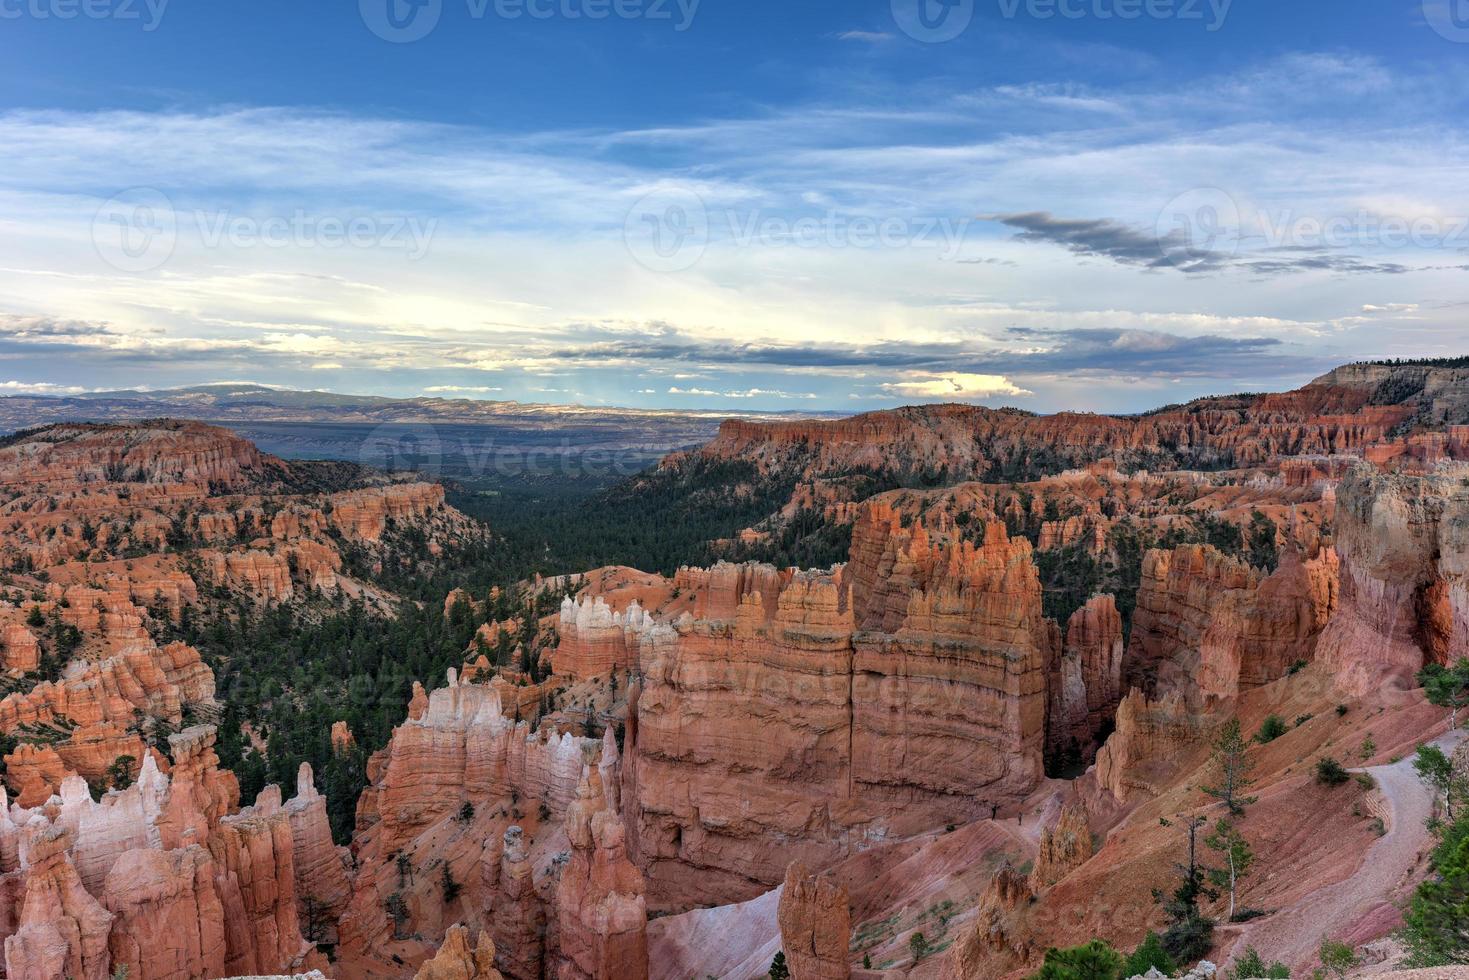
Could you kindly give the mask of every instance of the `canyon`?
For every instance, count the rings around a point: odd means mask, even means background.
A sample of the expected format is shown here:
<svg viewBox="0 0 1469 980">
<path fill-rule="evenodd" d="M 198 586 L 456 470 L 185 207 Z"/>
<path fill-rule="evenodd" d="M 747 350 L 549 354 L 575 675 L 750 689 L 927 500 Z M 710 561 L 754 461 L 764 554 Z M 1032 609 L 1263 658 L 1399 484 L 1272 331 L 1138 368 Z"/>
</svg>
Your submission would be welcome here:
<svg viewBox="0 0 1469 980">
<path fill-rule="evenodd" d="M 1289 394 L 1215 398 L 1138 417 L 1036 416 L 963 406 L 915 407 L 844 420 L 731 421 L 701 450 L 675 454 L 631 486 L 686 480 L 712 461 L 738 461 L 741 478 L 786 502 L 748 530 L 751 542 L 814 526 L 846 535 L 843 561 L 800 569 L 742 556 L 662 574 L 619 565 L 411 600 L 395 593 L 405 547 L 444 562 L 495 542 L 432 482 L 275 458 L 225 430 L 193 422 L 59 424 L 0 443 L 0 735 L 6 737 L 0 807 L 0 926 L 6 977 L 211 977 L 315 971 L 336 977 L 511 978 L 760 977 L 780 952 L 795 978 L 1026 978 L 1049 949 L 1101 938 L 1128 950 L 1164 924 L 1153 895 L 1181 856 L 1180 820 L 1218 816 L 1211 745 L 1231 721 L 1250 737 L 1274 718 L 1285 730 L 1248 746 L 1257 800 L 1239 821 L 1262 870 L 1244 879 L 1239 901 L 1262 917 L 1216 928 L 1208 958 L 1226 965 L 1251 941 L 1303 974 L 1317 964 L 1298 911 L 1360 884 L 1369 852 L 1393 863 L 1378 890 L 1335 905 L 1334 934 L 1387 968 L 1403 958 L 1390 942 L 1431 840 L 1395 792 L 1417 792 L 1414 780 L 1321 784 L 1311 774 L 1328 757 L 1377 771 L 1450 734 L 1451 722 L 1416 683 L 1420 670 L 1469 658 L 1469 384 L 1458 369 L 1352 366 Z M 345 607 L 362 617 L 422 617 L 463 627 L 442 668 L 361 715 L 389 719 L 380 739 L 344 718 L 318 732 L 323 764 L 281 774 L 247 806 L 218 746 L 241 723 L 215 672 L 229 666 L 175 635 L 195 619 L 230 625 L 273 610 L 309 621 Z M 333 802 L 324 780 L 361 766 L 357 798 Z M 356 807 L 334 828 L 332 803 Z"/>
</svg>

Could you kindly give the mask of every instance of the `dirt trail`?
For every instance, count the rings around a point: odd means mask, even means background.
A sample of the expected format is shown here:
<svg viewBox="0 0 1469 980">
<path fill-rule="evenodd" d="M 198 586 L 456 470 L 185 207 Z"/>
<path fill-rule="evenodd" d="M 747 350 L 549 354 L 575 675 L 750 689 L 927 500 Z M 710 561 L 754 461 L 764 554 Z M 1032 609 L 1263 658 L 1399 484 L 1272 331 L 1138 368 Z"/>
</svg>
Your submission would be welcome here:
<svg viewBox="0 0 1469 980">
<path fill-rule="evenodd" d="M 1295 905 L 1245 927 L 1233 949 L 1236 955 L 1253 946 L 1267 962 L 1278 960 L 1300 970 L 1313 963 L 1322 937 L 1342 935 L 1375 908 L 1384 904 L 1415 866 L 1419 854 L 1428 846 L 1430 835 L 1425 825 L 1433 806 L 1433 795 L 1417 776 L 1410 757 L 1389 765 L 1368 767 L 1388 808 L 1384 820 L 1388 831 L 1373 844 L 1355 875 L 1319 890 Z M 1469 734 L 1458 730 L 1431 742 L 1451 753 Z"/>
</svg>

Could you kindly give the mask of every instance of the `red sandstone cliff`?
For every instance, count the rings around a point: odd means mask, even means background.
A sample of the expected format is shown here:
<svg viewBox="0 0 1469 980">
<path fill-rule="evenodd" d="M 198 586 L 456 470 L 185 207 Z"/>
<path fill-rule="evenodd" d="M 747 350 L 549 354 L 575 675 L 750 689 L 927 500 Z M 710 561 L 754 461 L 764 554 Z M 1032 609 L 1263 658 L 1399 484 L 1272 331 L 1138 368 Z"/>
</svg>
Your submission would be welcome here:
<svg viewBox="0 0 1469 980">
<path fill-rule="evenodd" d="M 1337 546 L 1341 556 L 1340 609 L 1321 638 L 1320 654 L 1333 680 L 1346 691 L 1363 694 L 1388 679 L 1407 680 L 1428 661 L 1447 663 L 1469 656 L 1469 492 L 1463 467 L 1448 468 L 1432 475 L 1388 475 L 1362 467 L 1348 476 L 1339 489 Z"/>
<path fill-rule="evenodd" d="M 904 529 L 891 512 L 873 507 L 858 524 L 850 565 L 833 573 L 786 576 L 753 569 L 747 577 L 782 584 L 773 604 L 763 593 L 747 592 L 728 619 L 697 619 L 691 614 L 644 631 L 639 652 L 643 678 L 627 748 L 636 858 L 649 877 L 649 902 L 655 908 L 686 907 L 703 901 L 739 901 L 781 882 L 791 860 L 819 867 L 881 839 L 928 825 L 972 819 L 1023 798 L 1040 779 L 1045 717 L 1045 668 L 1054 634 L 1040 615 L 1040 591 L 1028 544 L 992 524 L 981 545 L 931 536 L 921 525 Z"/>
<path fill-rule="evenodd" d="M 787 871 L 778 907 L 778 918 L 783 949 L 794 980 L 846 980 L 850 975 L 850 901 L 845 888 L 813 876 L 801 865 L 793 863 Z"/>
</svg>

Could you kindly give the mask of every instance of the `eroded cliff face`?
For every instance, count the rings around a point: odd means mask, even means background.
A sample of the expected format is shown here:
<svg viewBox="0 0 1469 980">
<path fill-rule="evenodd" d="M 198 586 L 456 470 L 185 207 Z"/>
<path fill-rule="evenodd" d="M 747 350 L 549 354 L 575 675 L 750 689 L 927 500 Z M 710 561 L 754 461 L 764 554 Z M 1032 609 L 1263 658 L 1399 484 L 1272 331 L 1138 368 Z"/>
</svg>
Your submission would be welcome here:
<svg viewBox="0 0 1469 980">
<path fill-rule="evenodd" d="M 27 691 L 10 694 L 0 704 L 0 732 L 25 738 L 29 732 L 44 736 L 47 744 L 22 743 L 6 760 L 9 782 L 18 792 L 21 806 L 37 806 L 57 791 L 66 775 L 75 773 L 95 782 L 101 780 L 117 759 L 128 756 L 135 764 L 146 755 L 139 735 L 133 728 L 139 716 L 174 725 L 182 723 L 184 707 L 209 708 L 215 705 L 213 676 L 192 647 L 177 643 L 158 649 L 144 633 L 137 648 L 99 662 L 77 665 L 63 680 L 38 684 Z"/>
<path fill-rule="evenodd" d="M 847 980 L 851 973 L 849 944 L 851 939 L 850 902 L 846 888 L 813 875 L 801 865 L 793 863 L 787 871 L 778 907 L 778 920 L 781 940 L 793 978 L 797 980 Z"/>
<path fill-rule="evenodd" d="M 1025 796 L 1041 778 L 1047 660 L 1058 636 L 1040 615 L 1040 591 L 1028 544 L 992 524 L 979 544 L 903 523 L 890 509 L 874 505 L 859 522 L 850 565 L 825 573 L 779 574 L 768 566 L 718 578 L 779 587 L 776 597 L 739 587 L 739 603 L 728 619 L 700 619 L 691 614 L 645 629 L 639 644 L 643 680 L 627 742 L 635 858 L 649 876 L 649 904 L 659 909 L 744 900 L 780 882 L 792 860 L 820 868 L 847 853 L 916 828 L 983 817 Z M 729 598 L 705 607 L 729 609 Z"/>
<path fill-rule="evenodd" d="M 145 756 L 136 782 L 126 790 L 109 792 L 96 802 L 79 776 L 67 777 L 58 796 L 35 808 L 10 807 L 0 792 L 0 875 L 23 884 L 24 908 L 5 936 L 6 975 L 12 980 L 61 976 L 107 977 L 123 966 L 136 977 L 185 978 L 285 972 L 314 962 L 312 948 L 300 934 L 297 904 L 297 854 L 290 819 L 276 787 L 268 787 L 254 806 L 237 812 L 238 787 L 233 775 L 218 768 L 212 727 L 194 727 L 169 738 L 170 772 L 162 773 L 152 754 Z M 314 888 L 317 871 L 308 865 L 301 880 Z"/>
<path fill-rule="evenodd" d="M 1095 597 L 1072 615 L 1066 627 L 1064 649 L 1059 658 L 1053 657 L 1048 673 L 1048 706 L 1047 745 L 1053 756 L 1073 753 L 1088 761 L 1094 753 L 1098 737 L 1111 726 L 1122 691 L 1123 643 L 1122 619 L 1110 594 Z"/>
<path fill-rule="evenodd" d="M 556 890 L 559 950 L 556 959 L 556 975 L 563 980 L 608 980 L 619 977 L 640 977 L 648 975 L 647 918 L 643 877 L 627 857 L 623 819 L 605 793 L 600 768 L 587 767 L 580 781 L 576 797 L 566 816 L 566 835 L 572 849 Z"/>
<path fill-rule="evenodd" d="M 137 772 L 147 736 L 161 726 L 177 729 L 187 713 L 210 718 L 217 709 L 213 675 L 192 646 L 154 640 L 186 614 L 201 615 L 222 596 L 268 604 L 318 595 L 349 596 L 382 603 L 383 593 L 343 573 L 342 543 L 352 543 L 368 556 L 381 553 L 389 523 L 423 530 L 431 549 L 452 535 L 470 533 L 465 519 L 445 506 L 441 486 L 388 481 L 367 473 L 335 474 L 327 485 L 339 485 L 349 477 L 367 485 L 325 490 L 313 472 L 268 456 L 224 430 L 201 424 L 157 421 L 125 425 L 55 426 L 19 435 L 0 448 L 0 484 L 9 492 L 0 507 L 0 560 L 12 588 L 0 601 L 0 733 L 20 743 L 8 757 L 6 779 L 27 808 L 44 802 L 71 772 L 104 789 L 115 765 Z"/>
<path fill-rule="evenodd" d="M 1451 663 L 1469 655 L 1469 502 L 1469 467 L 1447 466 L 1430 475 L 1384 474 L 1365 467 L 1354 470 L 1342 483 L 1337 496 L 1337 547 L 1341 556 L 1340 610 L 1328 625 L 1319 645 L 1321 656 L 1335 682 L 1345 691 L 1362 694 L 1390 679 L 1411 687 L 1411 678 L 1426 662 Z"/>
<path fill-rule="evenodd" d="M 1097 783 L 1121 802 L 1159 796 L 1189 761 L 1205 752 L 1209 721 L 1188 706 L 1182 694 L 1176 692 L 1158 700 L 1150 700 L 1141 690 L 1133 689 L 1121 702 L 1116 717 L 1116 729 L 1098 753 L 1095 768 Z"/>
<path fill-rule="evenodd" d="M 759 480 L 778 476 L 797 483 L 786 514 L 813 507 L 844 523 L 860 486 L 849 474 L 944 475 L 949 481 L 988 480 L 998 484 L 1103 461 L 1132 469 L 1199 470 L 1270 468 L 1279 458 L 1352 456 L 1423 463 L 1469 456 L 1469 427 L 1463 426 L 1462 372 L 1425 368 L 1416 384 L 1397 383 L 1397 393 L 1350 378 L 1326 379 L 1291 393 L 1210 398 L 1129 419 L 1066 412 L 1050 416 L 958 405 L 901 408 L 835 421 L 804 421 L 773 424 L 734 420 L 723 423 L 718 437 L 697 453 L 669 456 L 664 468 L 672 473 L 699 461 L 737 460 L 754 464 Z M 1046 535 L 1047 546 L 1084 540 L 1095 528 L 1080 517 L 1055 522 Z M 1399 437 L 1397 431 L 1416 419 L 1450 427 L 1442 431 Z"/>
<path fill-rule="evenodd" d="M 603 978 L 638 974 L 616 972 L 637 959 L 638 939 L 646 922 L 641 875 L 627 859 L 617 793 L 620 775 L 616 744 L 610 731 L 601 739 L 581 738 L 505 718 L 497 686 L 466 682 L 450 669 L 446 685 L 429 693 L 417 685 L 407 718 L 369 768 L 373 783 L 360 801 L 353 847 L 357 865 L 339 932 L 345 953 L 392 973 L 392 956 L 411 962 L 423 958 L 456 921 L 482 931 L 494 940 L 496 968 L 512 980 L 538 980 L 547 966 L 563 976 Z"/>
<path fill-rule="evenodd" d="M 1319 795 L 1297 769 L 1320 752 L 1342 697 L 1371 697 L 1381 676 L 1465 654 L 1463 475 L 1349 475 L 1337 499 L 1343 451 L 1409 469 L 1459 453 L 1456 433 L 1391 434 L 1423 406 L 1375 405 L 1376 391 L 1330 384 L 1288 396 L 1214 400 L 1187 410 L 1128 420 L 919 409 L 815 427 L 731 427 L 709 451 L 801 470 L 803 500 L 854 526 L 849 563 L 814 572 L 729 561 L 663 578 L 618 568 L 579 579 L 585 590 L 531 628 L 554 639 L 552 679 L 533 685 L 479 657 L 433 692 L 418 686 L 389 744 L 372 757 L 351 851 L 335 847 L 308 768 L 289 803 L 273 787 L 242 811 L 234 778 L 218 770 L 207 729 L 191 729 L 157 754 L 132 729 L 136 710 L 172 724 L 213 701 L 213 678 L 191 647 L 154 644 L 150 627 L 222 587 L 267 603 L 356 587 L 332 541 L 387 545 L 401 520 L 448 528 L 440 490 L 399 483 L 329 493 L 289 488 L 290 468 L 191 431 L 139 436 L 113 466 L 88 429 L 0 464 L 60 475 L 65 443 L 79 478 L 58 482 L 59 508 L 0 504 L 1 550 L 15 565 L 50 561 L 50 584 L 25 578 L 29 599 L 0 605 L 4 669 L 16 678 L 50 654 L 53 621 L 81 632 L 78 660 L 61 679 L 20 689 L 0 704 L 0 730 L 78 723 L 59 740 L 31 739 L 6 760 L 22 806 L 0 798 L 0 927 L 11 975 L 209 976 L 307 967 L 313 942 L 335 942 L 347 970 L 429 978 L 608 978 L 657 973 L 649 946 L 660 934 L 681 965 L 713 963 L 755 975 L 783 945 L 796 977 L 846 976 L 865 951 L 895 970 L 993 980 L 1031 968 L 1045 946 L 1110 929 L 1126 944 L 1157 924 L 1146 893 L 1178 856 L 1156 817 L 1206 806 L 1197 789 L 1214 725 L 1233 711 L 1255 726 L 1266 710 L 1302 720 L 1275 746 L 1253 748 L 1270 783 L 1263 852 L 1290 863 L 1292 883 L 1262 883 L 1258 907 L 1285 907 L 1335 872 L 1293 848 L 1311 819 L 1342 841 L 1372 833 L 1347 800 Z M 1283 558 L 1273 575 L 1193 544 L 1147 554 L 1130 639 L 1114 596 L 1078 596 L 1064 626 L 1046 620 L 1037 552 L 1114 560 L 1119 523 L 1163 529 L 1190 512 L 1244 524 L 1257 509 L 1278 522 Z M 838 468 L 889 462 L 972 475 L 1096 458 L 1106 462 L 1036 481 L 894 491 L 858 505 L 825 480 Z M 1409 698 L 1380 712 L 1354 700 L 1346 718 L 1397 750 L 1425 730 Z M 738 923 L 757 963 L 691 951 L 712 921 Z M 170 535 L 198 558 L 193 575 L 163 559 L 93 559 Z M 1075 747 L 1096 765 L 1072 785 L 1043 781 L 1041 757 Z M 94 802 L 86 784 L 122 754 L 135 757 L 137 783 Z M 1237 463 L 1253 469 L 1226 473 L 1121 473 L 1112 461 L 1144 462 L 1162 450 L 1164 465 Z M 921 930 L 951 945 L 942 962 L 909 963 L 908 937 Z M 487 646 L 527 626 L 515 619 L 481 628 Z M 1312 688 L 1318 678 L 1341 679 L 1346 695 Z M 347 752 L 355 740 L 344 725 L 329 738 Z M 1336 551 L 1323 533 L 1338 505 Z M 486 612 L 464 594 L 444 606 Z M 1003 862 L 1035 861 L 1028 878 Z M 108 516 L 140 508 L 132 526 Z"/>
<path fill-rule="evenodd" d="M 1338 598 L 1338 557 L 1330 547 L 1313 558 L 1303 560 L 1294 548 L 1285 550 L 1278 568 L 1269 576 L 1206 545 L 1184 545 L 1170 551 L 1154 550 L 1145 555 L 1127 661 L 1127 681 L 1177 691 L 1191 697 L 1231 698 L 1284 676 L 1292 666 L 1313 661 L 1321 632 L 1336 609 Z"/>
</svg>

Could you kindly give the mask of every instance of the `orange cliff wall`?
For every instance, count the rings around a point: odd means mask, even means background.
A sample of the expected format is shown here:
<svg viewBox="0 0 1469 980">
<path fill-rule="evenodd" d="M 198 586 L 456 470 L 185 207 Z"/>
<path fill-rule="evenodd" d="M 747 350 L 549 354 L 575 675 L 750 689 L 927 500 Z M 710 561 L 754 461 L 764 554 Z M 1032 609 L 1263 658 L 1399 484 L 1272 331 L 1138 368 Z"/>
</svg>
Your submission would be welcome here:
<svg viewBox="0 0 1469 980">
<path fill-rule="evenodd" d="M 907 530 L 890 510 L 870 506 L 856 527 L 851 566 L 831 572 L 775 576 L 773 569 L 751 569 L 751 576 L 784 583 L 771 612 L 767 595 L 747 592 L 730 619 L 683 618 L 646 629 L 639 644 L 643 681 L 627 736 L 628 813 L 634 857 L 649 877 L 649 907 L 663 909 L 746 900 L 779 883 L 793 860 L 816 867 L 888 837 L 984 816 L 1027 795 L 1040 779 L 1045 708 L 1045 668 L 1056 632 L 1040 616 L 1040 587 L 1027 543 L 991 526 L 981 545 L 932 539 L 921 525 Z"/>
<path fill-rule="evenodd" d="M 1364 466 L 1353 471 L 1340 485 L 1337 495 L 1337 545 L 1341 558 L 1340 607 L 1321 637 L 1319 654 L 1339 688 L 1348 693 L 1363 694 L 1389 681 L 1412 687 L 1412 676 L 1428 662 L 1450 663 L 1469 656 L 1469 466 L 1447 465 L 1432 475 L 1381 474 Z"/>
<path fill-rule="evenodd" d="M 1128 683 L 1150 685 L 1155 679 L 1164 689 L 1217 698 L 1230 698 L 1283 677 L 1293 664 L 1314 660 L 1319 636 L 1338 605 L 1338 559 L 1329 546 L 1312 559 L 1302 559 L 1294 548 L 1286 548 L 1274 573 L 1267 575 L 1206 545 L 1183 545 L 1171 550 L 1150 550 L 1143 558 L 1142 579 L 1125 665 Z"/>
</svg>

